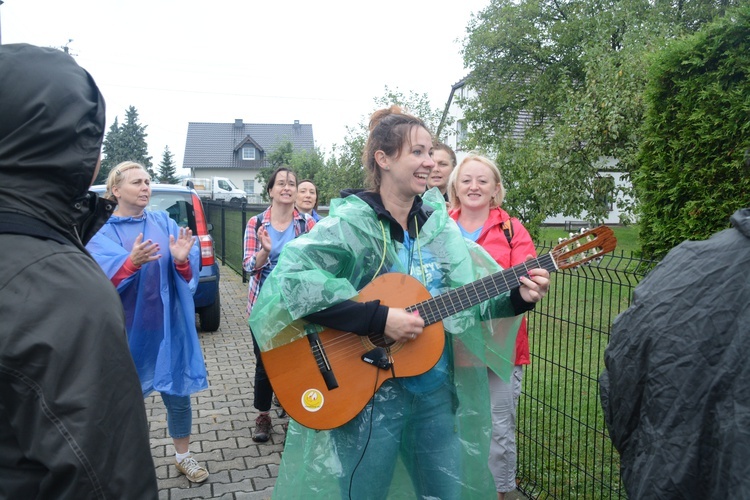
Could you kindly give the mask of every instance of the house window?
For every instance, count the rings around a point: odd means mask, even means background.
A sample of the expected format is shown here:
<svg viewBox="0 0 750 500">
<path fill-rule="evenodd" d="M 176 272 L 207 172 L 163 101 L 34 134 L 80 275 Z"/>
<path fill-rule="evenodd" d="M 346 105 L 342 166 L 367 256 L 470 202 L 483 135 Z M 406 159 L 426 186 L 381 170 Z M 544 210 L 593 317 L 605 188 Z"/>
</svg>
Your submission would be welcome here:
<svg viewBox="0 0 750 500">
<path fill-rule="evenodd" d="M 243 147 L 242 150 L 242 159 L 245 160 L 255 160 L 256 158 L 255 152 L 255 148 L 253 147 Z"/>
<path fill-rule="evenodd" d="M 248 194 L 255 194 L 255 181 L 256 180 L 253 179 L 249 180 L 243 180 L 243 190 Z"/>
<path fill-rule="evenodd" d="M 595 199 L 608 211 L 614 210 L 615 190 L 615 181 L 613 177 L 609 175 L 594 178 L 593 186 Z"/>
<path fill-rule="evenodd" d="M 466 141 L 467 137 L 467 128 L 465 120 L 457 120 L 456 125 L 456 139 L 457 149 L 462 150 L 462 144 Z"/>
</svg>

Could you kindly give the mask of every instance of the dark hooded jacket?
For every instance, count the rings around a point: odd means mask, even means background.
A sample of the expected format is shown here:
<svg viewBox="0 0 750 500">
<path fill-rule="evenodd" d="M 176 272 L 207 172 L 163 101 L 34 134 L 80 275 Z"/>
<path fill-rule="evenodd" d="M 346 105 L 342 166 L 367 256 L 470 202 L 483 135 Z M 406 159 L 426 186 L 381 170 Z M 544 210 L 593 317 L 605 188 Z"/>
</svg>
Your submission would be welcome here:
<svg viewBox="0 0 750 500">
<path fill-rule="evenodd" d="M 629 497 L 635 499 L 750 499 L 750 326 L 750 208 L 735 212 L 731 219 L 732 227 L 704 241 L 689 241 L 676 246 L 636 288 L 631 307 L 615 319 L 610 343 L 605 352 L 606 371 L 600 377 L 601 399 L 610 436 L 621 457 L 621 476 Z"/>
<path fill-rule="evenodd" d="M 3 250 L 0 266 L 0 498 L 129 498 L 136 499 L 157 498 L 156 478 L 150 450 L 148 426 L 138 378 L 128 349 L 122 305 L 115 289 L 83 247 L 115 207 L 87 193 L 97 165 L 105 124 L 104 100 L 90 75 L 63 52 L 22 44 L 0 45 L 0 246 Z"/>
</svg>

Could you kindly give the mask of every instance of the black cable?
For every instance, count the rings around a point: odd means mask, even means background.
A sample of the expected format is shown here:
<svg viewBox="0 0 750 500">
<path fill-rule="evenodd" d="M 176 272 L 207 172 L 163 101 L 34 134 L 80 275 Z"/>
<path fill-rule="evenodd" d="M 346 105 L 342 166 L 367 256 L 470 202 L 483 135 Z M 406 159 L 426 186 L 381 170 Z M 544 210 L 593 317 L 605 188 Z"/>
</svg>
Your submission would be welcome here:
<svg viewBox="0 0 750 500">
<path fill-rule="evenodd" d="M 351 473 L 350 480 L 349 490 L 348 495 L 349 500 L 352 500 L 352 495 L 353 479 L 355 474 L 363 459 L 369 445 L 371 438 L 373 427 L 373 422 L 375 399 L 375 395 L 377 391 L 379 376 L 379 370 L 377 370 L 377 374 L 373 391 L 373 395 L 370 401 L 371 402 L 371 406 L 368 437 L 361 455 L 357 463 Z"/>
</svg>

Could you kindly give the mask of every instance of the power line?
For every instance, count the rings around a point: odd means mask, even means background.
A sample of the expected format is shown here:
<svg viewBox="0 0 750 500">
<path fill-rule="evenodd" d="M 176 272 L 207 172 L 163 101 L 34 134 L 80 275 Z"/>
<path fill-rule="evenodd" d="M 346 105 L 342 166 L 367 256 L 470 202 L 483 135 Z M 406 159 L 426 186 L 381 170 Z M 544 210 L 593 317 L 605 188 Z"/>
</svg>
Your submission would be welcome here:
<svg viewBox="0 0 750 500">
<path fill-rule="evenodd" d="M 103 82 L 99 86 L 117 87 L 120 88 L 155 91 L 174 93 L 172 92 L 208 95 L 216 95 L 234 97 L 248 97 L 270 99 L 297 100 L 304 100 L 330 102 L 360 102 L 360 100 L 338 98 L 316 97 L 286 96 L 266 95 L 228 92 L 206 91 L 169 88 L 150 87 L 129 85 L 115 84 Z"/>
</svg>

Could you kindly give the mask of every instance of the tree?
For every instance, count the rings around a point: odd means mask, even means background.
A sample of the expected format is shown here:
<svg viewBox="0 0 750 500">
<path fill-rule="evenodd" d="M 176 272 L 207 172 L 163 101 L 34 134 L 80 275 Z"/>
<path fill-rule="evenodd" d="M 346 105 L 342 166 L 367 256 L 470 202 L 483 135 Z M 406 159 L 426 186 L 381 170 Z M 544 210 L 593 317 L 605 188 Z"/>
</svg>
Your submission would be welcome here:
<svg viewBox="0 0 750 500">
<path fill-rule="evenodd" d="M 106 182 L 107 176 L 112 168 L 123 161 L 134 161 L 142 164 L 153 178 L 157 177 L 152 168 L 151 158 L 148 154 L 148 147 L 146 141 L 146 126 L 138 123 L 138 113 L 135 107 L 130 106 L 126 112 L 125 124 L 119 126 L 117 116 L 105 137 L 103 145 L 103 152 L 102 167 L 96 181 L 98 183 Z"/>
<path fill-rule="evenodd" d="M 176 175 L 176 168 L 173 156 L 167 145 L 165 147 L 162 160 L 159 166 L 159 170 L 158 181 L 163 184 L 177 184 L 179 180 Z"/>
<path fill-rule="evenodd" d="M 369 114 L 355 126 L 347 126 L 347 132 L 343 145 L 334 144 L 332 148 L 332 155 L 326 163 L 327 167 L 325 171 L 326 180 L 319 188 L 326 200 L 340 196 L 340 190 L 348 188 L 364 188 L 366 174 L 362 165 L 362 155 L 369 132 Z M 385 86 L 384 95 L 373 99 L 374 103 L 372 112 L 393 105 L 398 105 L 406 112 L 422 119 L 431 131 L 437 130 L 442 115 L 442 110 L 431 107 L 427 94 L 421 94 L 411 91 L 406 96 L 397 89 L 393 90 Z"/>
<path fill-rule="evenodd" d="M 106 183 L 107 178 L 112 168 L 120 162 L 119 158 L 125 158 L 127 155 L 122 150 L 120 138 L 120 128 L 117 116 L 106 135 L 103 142 L 103 157 L 101 163 L 101 167 L 95 181 L 96 184 L 102 184 Z"/>
<path fill-rule="evenodd" d="M 466 85 L 477 94 L 474 98 L 459 100 L 471 129 L 467 147 L 483 150 L 497 156 L 509 193 L 506 209 L 517 214 L 527 211 L 527 223 L 558 213 L 579 219 L 585 211 L 593 221 L 601 220 L 606 213 L 596 193 L 598 175 L 603 157 L 617 158 L 620 168 L 630 173 L 636 169 L 644 111 L 643 100 L 649 54 L 661 48 L 669 40 L 695 30 L 740 0 L 709 2 L 702 0 L 684 0 L 678 3 L 640 0 L 584 0 L 577 2 L 522 0 L 494 0 L 485 10 L 472 18 L 463 50 L 465 65 L 471 69 Z M 528 191 L 526 196 L 517 196 L 519 188 Z"/>
<path fill-rule="evenodd" d="M 293 145 L 290 141 L 286 141 L 281 144 L 268 156 L 267 160 L 270 165 L 270 169 L 273 170 L 282 166 L 288 166 L 291 162 L 292 157 L 294 153 Z"/>
<path fill-rule="evenodd" d="M 294 153 L 291 158 L 288 164 L 297 175 L 298 180 L 309 179 L 314 181 L 320 177 L 320 173 L 325 169 L 324 159 L 319 150 L 316 148 L 312 151 L 305 150 Z"/>
<path fill-rule="evenodd" d="M 277 149 L 267 156 L 269 167 L 261 168 L 255 180 L 264 186 L 275 169 L 284 166 L 289 168 L 295 172 L 299 181 L 303 179 L 308 179 L 313 180 L 317 183 L 316 177 L 320 177 L 320 172 L 325 169 L 324 160 L 319 150 L 316 147 L 312 152 L 307 150 L 299 151 L 294 151 L 293 144 L 289 141 L 285 141 L 277 147 Z M 319 203 L 323 202 L 319 193 Z M 265 191 L 262 198 L 267 199 Z"/>
</svg>

